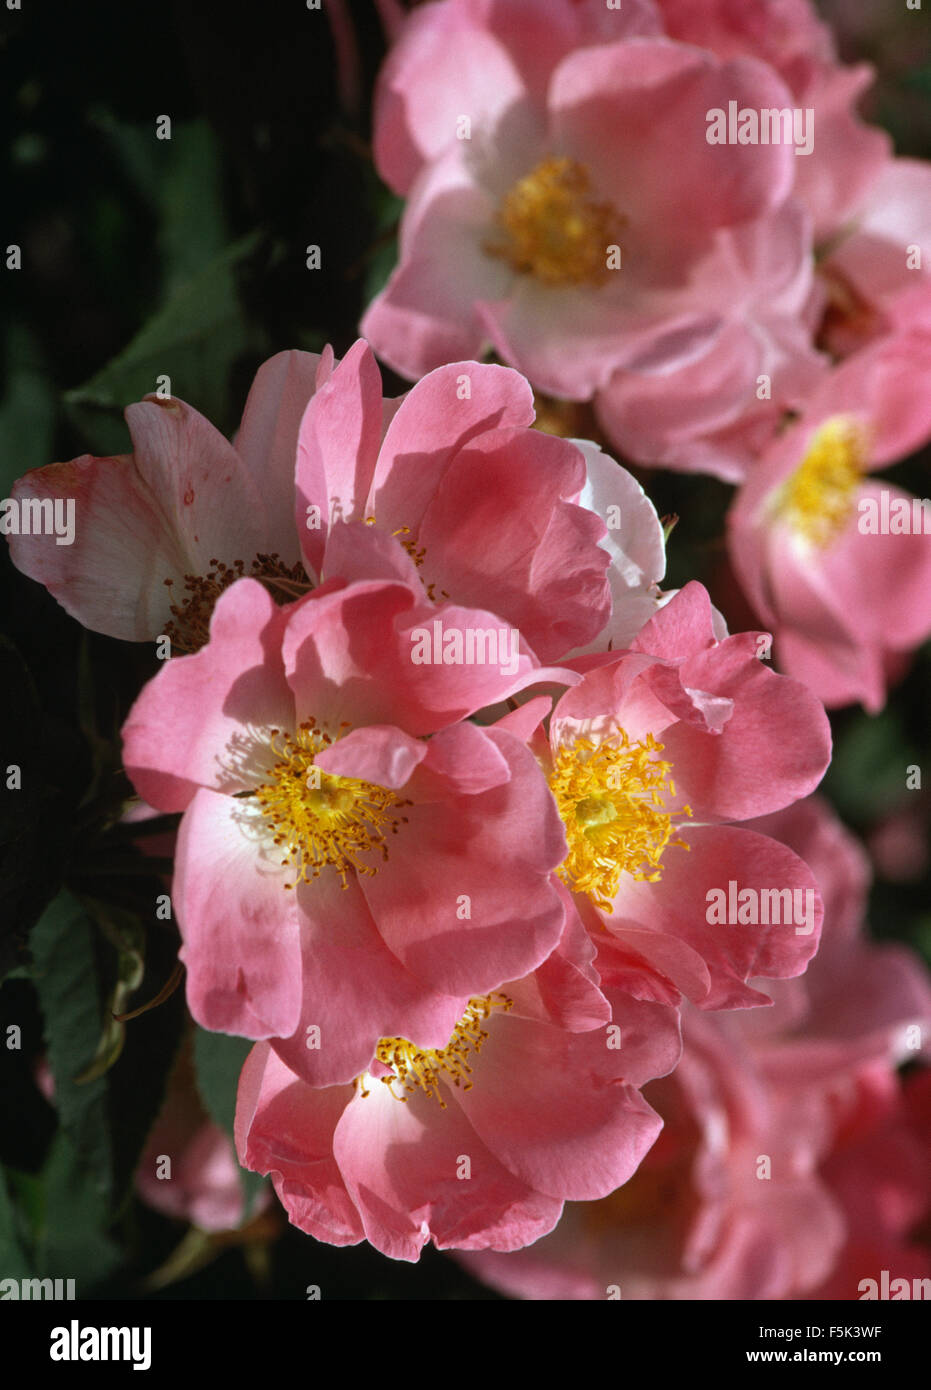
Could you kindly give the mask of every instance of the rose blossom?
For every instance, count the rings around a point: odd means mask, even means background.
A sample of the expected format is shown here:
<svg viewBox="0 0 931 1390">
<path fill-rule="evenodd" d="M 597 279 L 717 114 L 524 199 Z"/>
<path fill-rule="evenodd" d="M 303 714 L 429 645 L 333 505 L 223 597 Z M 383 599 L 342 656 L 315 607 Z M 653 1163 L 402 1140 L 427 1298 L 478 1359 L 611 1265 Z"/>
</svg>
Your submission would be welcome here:
<svg viewBox="0 0 931 1390">
<path fill-rule="evenodd" d="M 331 583 L 280 609 L 260 583 L 243 578 L 221 596 L 213 613 L 209 641 L 197 654 L 170 660 L 139 696 L 124 727 L 124 764 L 142 798 L 161 811 L 182 811 L 172 896 L 182 936 L 191 1012 L 206 1028 L 254 1037 L 289 1038 L 307 1010 L 321 1040 L 312 1057 L 317 1084 L 349 1080 L 365 1065 L 378 1038 L 396 1032 L 444 1042 L 467 1000 L 540 965 L 561 937 L 565 909 L 548 876 L 565 852 L 564 836 L 542 772 L 515 733 L 460 721 L 537 680 L 560 678 L 522 648 L 507 665 L 414 663 L 414 638 L 438 625 L 463 639 L 496 626 L 492 614 L 427 601 L 421 590 L 396 582 Z"/>
<path fill-rule="evenodd" d="M 638 1002 L 620 993 L 612 1001 L 612 1023 L 592 1027 L 591 1007 L 581 997 L 553 1017 L 554 997 L 533 978 L 505 983 L 489 997 L 472 998 L 438 1047 L 396 1036 L 380 1040 L 355 1084 L 314 1089 L 298 1078 L 265 1042 L 255 1045 L 240 1079 L 236 1126 L 239 1157 L 245 1166 L 270 1175 L 292 1222 L 315 1237 L 340 1246 L 364 1239 L 394 1259 L 416 1260 L 428 1238 L 439 1248 L 513 1250 L 534 1241 L 554 1227 L 566 1198 L 606 1193 L 628 1179 L 656 1138 L 660 1122 L 639 1094 L 642 1082 L 673 1067 L 679 1053 L 676 1011 L 662 1004 Z"/>
<path fill-rule="evenodd" d="M 682 993 L 706 1009 L 751 1007 L 767 1000 L 748 981 L 752 975 L 791 976 L 800 974 L 816 948 L 822 905 L 809 869 L 789 848 L 740 823 L 808 794 L 822 777 L 830 756 L 830 731 L 823 709 L 803 684 L 774 674 L 760 658 L 768 649 L 768 635 L 747 633 L 717 639 L 708 594 L 691 582 L 652 617 L 625 653 L 579 659 L 584 677 L 560 698 L 550 718 L 548 741 L 538 735 L 533 745 L 545 767 L 566 829 L 569 853 L 558 871 L 598 948 L 597 967 L 603 980 L 641 996 L 677 1000 Z M 715 905 L 718 894 L 729 903 L 748 893 L 758 910 L 724 922 Z"/>
<path fill-rule="evenodd" d="M 931 988 L 925 971 L 905 947 L 870 943 L 861 931 L 869 869 L 863 852 L 822 801 L 812 798 L 757 823 L 769 833 L 784 837 L 815 869 L 826 903 L 823 945 L 804 977 L 762 985 L 775 1001 L 772 1008 L 711 1015 L 684 1008 L 684 1056 L 674 1074 L 645 1088 L 648 1098 L 664 1117 L 664 1131 L 630 1183 L 600 1203 L 569 1205 L 556 1231 L 526 1251 L 505 1257 L 484 1253 L 463 1257 L 470 1271 L 499 1289 L 526 1298 L 601 1299 L 619 1294 L 625 1299 L 858 1298 L 858 1283 L 885 1268 L 906 1278 L 927 1273 L 929 1254 L 906 1236 L 927 1207 L 927 1071 L 903 1089 L 893 1070 L 900 1060 L 916 1056 L 910 1037 L 925 1033 L 931 1016 Z"/>
<path fill-rule="evenodd" d="M 382 177 L 408 198 L 401 230 L 398 267 L 363 319 L 362 330 L 378 353 L 404 376 L 417 377 L 450 359 L 477 355 L 486 342 L 544 391 L 574 400 L 588 400 L 621 367 L 646 372 L 672 372 L 712 350 L 725 325 L 739 254 L 731 238 L 752 222 L 772 217 L 789 196 L 798 163 L 789 145 L 709 145 L 706 112 L 735 100 L 746 107 L 791 105 L 790 93 L 770 67 L 744 56 L 724 62 L 697 48 L 656 37 L 656 13 L 643 5 L 607 13 L 602 6 L 561 3 L 548 7 L 545 25 L 527 4 L 476 4 L 447 0 L 412 15 L 391 52 L 380 80 L 375 111 L 375 154 Z M 805 228 L 799 219 L 773 228 L 771 256 L 784 283 L 806 259 Z"/>
</svg>

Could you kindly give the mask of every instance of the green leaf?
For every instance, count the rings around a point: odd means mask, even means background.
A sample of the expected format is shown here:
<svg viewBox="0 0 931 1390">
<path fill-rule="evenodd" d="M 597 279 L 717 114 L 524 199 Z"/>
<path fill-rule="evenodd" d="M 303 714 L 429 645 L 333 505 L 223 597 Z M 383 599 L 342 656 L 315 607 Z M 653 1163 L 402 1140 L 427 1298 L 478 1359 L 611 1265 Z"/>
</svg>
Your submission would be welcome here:
<svg viewBox="0 0 931 1390">
<path fill-rule="evenodd" d="M 96 109 L 91 116 L 92 123 L 104 133 L 119 158 L 129 182 L 159 221 L 158 237 L 159 257 L 169 294 L 206 265 L 222 250 L 227 239 L 221 173 L 223 164 L 218 143 L 208 122 L 202 119 L 173 123 L 171 140 L 157 140 L 153 120 L 140 125 L 120 122 L 106 109 Z"/>
<path fill-rule="evenodd" d="M 221 253 L 227 239 L 222 203 L 221 171 L 222 162 L 216 140 L 206 120 L 175 125 L 170 145 L 171 157 L 165 172 L 160 200 L 161 226 L 159 234 L 159 245 L 169 293 L 179 288 Z"/>
<path fill-rule="evenodd" d="M 36 1264 L 44 1277 L 75 1278 L 77 1297 L 82 1297 L 114 1270 L 120 1259 L 119 1249 L 107 1233 L 112 1218 L 109 1200 L 94 1180 L 94 1176 L 67 1133 L 60 1129 L 54 1140 L 42 1174 L 44 1185 L 44 1218 L 36 1249 Z"/>
<path fill-rule="evenodd" d="M 223 420 L 226 408 L 226 385 L 231 365 L 248 345 L 249 338 L 237 292 L 235 269 L 255 250 L 260 236 L 255 232 L 233 244 L 171 294 L 165 303 L 121 353 L 85 384 L 67 393 L 64 400 L 77 423 L 99 448 L 118 453 L 129 449 L 125 426 L 115 418 L 125 406 L 158 389 L 160 377 L 169 376 L 171 393 L 193 404 L 211 420 Z"/>
<path fill-rule="evenodd" d="M 88 122 L 107 136 L 122 163 L 126 175 L 138 194 L 154 208 L 158 200 L 160 158 L 167 142 L 159 142 L 154 137 L 154 121 L 144 126 L 120 122 L 107 107 L 93 107 L 88 113 Z"/>
<path fill-rule="evenodd" d="M 205 1107 L 211 1119 L 233 1139 L 237 1088 L 242 1067 L 253 1045 L 251 1041 L 211 1032 L 196 1027 L 194 1050 L 198 1089 Z M 245 1207 L 244 1214 L 246 1218 L 251 1215 L 255 1198 L 266 1181 L 263 1177 L 240 1167 L 240 1179 Z"/>
<path fill-rule="evenodd" d="M 74 1146 L 76 1162 L 83 1164 L 90 1189 L 108 1206 L 113 1193 L 113 1162 L 107 1100 L 107 1081 L 103 1076 L 80 1085 L 75 1079 L 94 1061 L 105 1023 L 98 973 L 93 924 L 78 902 L 66 891 L 59 894 L 30 933 L 30 942 L 34 965 L 33 976 L 43 1017 L 48 1061 L 55 1083 L 55 1100 L 62 1130 Z"/>
<path fill-rule="evenodd" d="M 55 401 L 36 341 L 23 325 L 12 322 L 6 332 L 6 357 L 9 364 L 4 395 L 0 403 L 0 496 L 8 497 L 13 481 L 27 471 L 51 463 L 52 457 Z"/>
<path fill-rule="evenodd" d="M 0 1277 L 18 1279 L 30 1277 L 33 1272 L 31 1263 L 27 1255 L 22 1235 L 23 1220 L 7 1187 L 7 1175 L 0 1170 Z"/>
</svg>

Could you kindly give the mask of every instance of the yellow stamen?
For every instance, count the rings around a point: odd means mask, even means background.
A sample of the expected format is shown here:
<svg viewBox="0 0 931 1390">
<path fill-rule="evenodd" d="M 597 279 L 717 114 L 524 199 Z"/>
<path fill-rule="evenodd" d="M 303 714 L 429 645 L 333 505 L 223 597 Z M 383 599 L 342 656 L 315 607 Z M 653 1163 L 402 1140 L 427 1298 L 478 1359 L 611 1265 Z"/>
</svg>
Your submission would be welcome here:
<svg viewBox="0 0 931 1390">
<path fill-rule="evenodd" d="M 270 746 L 279 759 L 270 770 L 269 780 L 251 792 L 274 831 L 274 844 L 285 849 L 282 865 L 291 865 L 298 875 L 294 883 L 285 883 L 287 889 L 319 877 L 324 866 L 336 868 L 346 889 L 351 872 L 372 876 L 378 868 L 359 857 L 375 852 L 387 861 L 386 831 L 395 833 L 408 819 L 397 811 L 411 802 L 399 798 L 394 791 L 357 778 L 332 775 L 315 766 L 314 759 L 334 741 L 311 720 L 303 722 L 294 736 L 272 729 Z"/>
<path fill-rule="evenodd" d="M 549 157 L 541 161 L 531 172 L 519 180 L 504 197 L 496 217 L 500 238 L 485 245 L 486 252 L 507 262 L 519 273 L 529 274 L 549 285 L 600 285 L 610 277 L 609 248 L 620 245 L 620 233 L 627 221 L 610 202 L 597 202 L 591 195 L 591 178 L 585 166 L 567 157 Z"/>
<path fill-rule="evenodd" d="M 446 1104 L 439 1088 L 444 1076 L 456 1086 L 468 1090 L 472 1085 L 470 1078 L 472 1069 L 467 1059 L 471 1053 L 479 1053 L 488 1036 L 488 1030 L 481 1027 L 482 1022 L 489 1017 L 493 1009 L 509 1011 L 514 1002 L 503 994 L 471 998 L 463 1016 L 456 1025 L 449 1043 L 443 1049 L 424 1049 L 402 1037 L 381 1038 L 375 1050 L 379 1061 L 391 1069 L 391 1074 L 380 1078 L 395 1098 L 403 1102 L 418 1089 L 435 1098 L 445 1110 Z M 392 1087 L 396 1081 L 406 1094 L 398 1094 Z M 359 1081 L 363 1097 L 368 1094 L 363 1083 Z"/>
<path fill-rule="evenodd" d="M 581 737 L 556 753 L 550 784 L 567 832 L 569 853 L 557 872 L 570 889 L 587 894 L 598 907 L 610 912 L 623 872 L 640 881 L 656 882 L 661 876 L 661 856 L 668 844 L 689 848 L 685 841 L 674 838 L 673 816 L 693 814 L 688 806 L 673 812 L 665 811 L 666 798 L 676 798 L 675 786 L 670 777 L 671 764 L 656 758 L 663 748 L 649 732 L 642 741 L 632 743 L 622 729 L 599 741 Z"/>
<path fill-rule="evenodd" d="M 836 416 L 826 421 L 815 433 L 802 463 L 777 493 L 772 503 L 772 512 L 818 548 L 825 548 L 848 523 L 855 510 L 856 493 L 868 459 L 868 442 L 866 429 L 852 416 Z"/>
</svg>

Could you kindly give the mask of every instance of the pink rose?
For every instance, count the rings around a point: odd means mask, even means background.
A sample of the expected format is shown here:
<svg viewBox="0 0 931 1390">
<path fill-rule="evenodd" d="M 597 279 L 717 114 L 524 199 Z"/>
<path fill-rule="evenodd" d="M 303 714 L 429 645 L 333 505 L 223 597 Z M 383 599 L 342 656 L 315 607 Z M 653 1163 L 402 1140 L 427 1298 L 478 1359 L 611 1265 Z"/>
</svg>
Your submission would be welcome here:
<svg viewBox="0 0 931 1390">
<path fill-rule="evenodd" d="M 926 1274 L 929 1254 L 908 1234 L 927 1208 L 928 1072 L 920 1073 L 903 1090 L 894 1071 L 899 1061 L 919 1055 L 913 1045 L 931 1020 L 931 986 L 921 964 L 901 946 L 878 946 L 865 939 L 861 926 L 869 873 L 864 854 L 822 801 L 813 798 L 755 823 L 760 829 L 783 838 L 813 865 L 826 903 L 822 947 L 803 977 L 766 983 L 774 1007 L 713 1015 L 683 1008 L 684 1056 L 674 1074 L 645 1088 L 647 1097 L 664 1118 L 664 1131 L 630 1182 L 602 1202 L 569 1205 L 556 1231 L 528 1250 L 505 1257 L 486 1252 L 461 1257 L 473 1273 L 498 1288 L 524 1298 L 623 1299 L 694 1299 L 859 1298 L 858 1282 L 886 1270 L 905 1278 Z"/>
<path fill-rule="evenodd" d="M 402 374 L 415 378 L 451 359 L 478 355 L 486 342 L 545 392 L 586 401 L 621 368 L 647 372 L 675 372 L 711 350 L 726 323 L 732 288 L 741 281 L 735 238 L 742 227 L 774 215 L 790 194 L 798 162 L 789 146 L 710 145 L 707 113 L 736 99 L 741 105 L 785 107 L 792 97 L 773 70 L 749 57 L 720 61 L 708 52 L 656 36 L 655 9 L 640 4 L 608 12 L 602 6 L 559 3 L 543 13 L 526 3 L 477 5 L 448 0 L 412 15 L 390 55 L 381 78 L 375 116 L 375 153 L 380 173 L 408 199 L 401 231 L 399 265 L 363 320 L 362 330 L 380 356 Z M 805 229 L 774 229 L 772 255 L 784 283 L 806 259 Z"/>
<path fill-rule="evenodd" d="M 282 598 L 292 598 L 308 589 L 294 519 L 294 458 L 299 421 L 327 359 L 303 352 L 283 352 L 261 366 L 250 392 L 234 446 L 201 415 L 179 399 L 150 396 L 125 410 L 134 445 L 133 454 L 101 459 L 87 455 L 30 472 L 13 484 L 12 496 L 20 503 L 33 498 L 48 509 L 71 505 L 74 522 L 72 544 L 59 544 L 55 534 L 10 535 L 9 544 L 16 567 L 42 584 L 83 626 L 126 640 L 146 641 L 166 633 L 178 651 L 194 651 L 206 638 L 212 608 L 218 594 L 241 574 L 259 577 Z"/>
<path fill-rule="evenodd" d="M 464 641 L 478 630 L 498 632 L 493 615 L 428 601 L 422 592 L 396 582 L 331 583 L 284 609 L 254 580 L 241 580 L 220 597 L 211 620 L 210 640 L 197 654 L 171 660 L 140 694 L 124 727 L 124 763 L 141 796 L 160 810 L 182 810 L 172 896 L 184 944 L 190 1010 L 204 1027 L 254 1038 L 289 1038 L 305 1019 L 318 1033 L 304 1032 L 306 1068 L 320 1085 L 350 1080 L 367 1063 L 378 1037 L 412 1033 L 432 1045 L 447 1038 L 466 1001 L 540 965 L 561 937 L 565 909 L 549 875 L 565 854 L 565 839 L 545 780 L 531 753 L 514 733 L 459 721 L 537 680 L 559 677 L 516 646 L 507 664 L 445 664 L 445 651 L 418 665 L 416 653 L 437 627 Z"/>
<path fill-rule="evenodd" d="M 537 1240 L 557 1223 L 565 1199 L 607 1193 L 629 1177 L 656 1138 L 660 1122 L 638 1091 L 644 1081 L 673 1067 L 679 1052 L 676 1010 L 618 995 L 612 1002 L 612 1023 L 593 1027 L 590 1006 L 576 1019 L 579 1000 L 554 1022 L 552 985 L 533 978 L 503 984 L 489 997 L 472 999 L 438 1048 L 400 1036 L 380 1040 L 355 1084 L 314 1089 L 299 1079 L 265 1042 L 255 1045 L 240 1079 L 236 1127 L 239 1155 L 244 1166 L 270 1175 L 293 1224 L 331 1245 L 355 1244 L 364 1239 L 394 1259 L 416 1260 L 428 1239 L 439 1248 L 513 1250 Z M 581 1022 L 582 1031 L 567 1031 L 564 1023 Z"/>
<path fill-rule="evenodd" d="M 353 578 L 394 577 L 423 587 L 429 596 L 490 610 L 519 630 L 541 660 L 552 661 L 579 647 L 597 648 L 631 637 L 655 610 L 665 563 L 662 527 L 636 480 L 592 444 L 558 438 L 531 428 L 535 415 L 529 384 L 514 370 L 462 361 L 436 369 L 399 401 L 383 401 L 380 374 L 370 347 L 359 340 L 310 401 L 301 424 L 296 455 L 297 517 L 306 569 L 312 576 Z M 372 533 L 367 546 L 338 523 L 366 522 Z"/>
<path fill-rule="evenodd" d="M 793 802 L 817 786 L 830 758 L 830 733 L 823 709 L 801 683 L 775 675 L 759 657 L 768 649 L 767 635 L 748 633 L 716 639 L 708 594 L 694 582 L 669 600 L 623 654 L 581 659 L 587 674 L 560 698 L 550 718 L 548 743 L 538 736 L 535 744 L 566 826 L 569 854 L 558 871 L 598 949 L 597 966 L 603 981 L 639 996 L 677 1002 L 682 993 L 705 1009 L 745 1008 L 768 1001 L 749 981 L 750 977 L 800 975 L 816 948 L 821 917 L 821 899 L 808 867 L 789 848 L 738 823 Z"/>
<path fill-rule="evenodd" d="M 931 299 L 919 288 L 896 306 L 896 331 L 874 342 L 834 369 L 814 394 L 801 417 L 771 446 L 737 497 L 728 518 L 731 557 L 748 599 L 774 635 L 774 656 L 784 670 L 807 683 L 829 707 L 859 701 L 871 712 L 882 707 L 892 663 L 931 633 L 931 540 L 909 494 L 865 475 L 910 453 L 931 436 L 931 407 L 925 386 L 931 367 Z"/>
</svg>

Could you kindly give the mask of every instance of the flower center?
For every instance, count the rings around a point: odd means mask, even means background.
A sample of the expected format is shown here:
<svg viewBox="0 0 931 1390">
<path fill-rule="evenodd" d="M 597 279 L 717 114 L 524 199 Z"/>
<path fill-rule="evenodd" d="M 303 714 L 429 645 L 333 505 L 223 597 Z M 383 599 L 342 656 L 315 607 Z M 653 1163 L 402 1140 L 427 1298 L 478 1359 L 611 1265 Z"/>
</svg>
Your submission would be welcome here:
<svg viewBox="0 0 931 1390">
<path fill-rule="evenodd" d="M 599 907 L 610 913 L 623 872 L 637 880 L 655 882 L 661 877 L 660 858 L 667 845 L 673 844 L 688 848 L 687 842 L 674 838 L 673 816 L 693 814 L 688 806 L 672 813 L 665 809 L 666 798 L 676 796 L 669 763 L 655 757 L 663 749 L 649 732 L 643 741 L 632 743 L 622 729 L 598 742 L 583 737 L 557 752 L 550 784 L 568 835 L 569 853 L 557 872 L 570 889 L 584 893 Z"/>
<path fill-rule="evenodd" d="M 600 285 L 610 278 L 609 249 L 619 245 L 620 232 L 628 220 L 609 202 L 598 202 L 592 197 L 590 175 L 585 166 L 567 157 L 550 157 L 541 161 L 530 173 L 518 180 L 505 196 L 495 217 L 500 239 L 486 244 L 485 251 L 508 262 L 517 273 L 529 274 L 549 285 Z"/>
<path fill-rule="evenodd" d="M 170 639 L 172 648 L 182 654 L 194 653 L 208 642 L 209 626 L 214 607 L 221 594 L 240 578 L 246 577 L 245 561 L 237 560 L 231 566 L 212 558 L 209 562 L 211 568 L 205 576 L 184 575 L 185 596 L 170 604 L 172 619 L 165 625 L 165 633 Z M 259 553 L 253 560 L 247 575 L 262 582 L 278 603 L 285 603 L 299 597 L 314 587 L 300 561 L 291 567 L 286 567 L 277 553 L 269 554 Z M 164 582 L 171 592 L 175 581 L 165 578 Z"/>
<path fill-rule="evenodd" d="M 417 545 L 411 534 L 411 528 L 403 525 L 391 533 L 392 537 L 396 539 L 409 556 L 418 570 L 423 568 L 426 558 L 426 549 Z M 420 575 L 420 581 L 431 603 L 436 601 L 436 581 L 428 582 Z M 365 524 L 372 526 L 377 524 L 376 516 L 372 514 L 365 518 Z M 448 599 L 450 596 L 447 591 L 441 590 L 441 596 Z"/>
<path fill-rule="evenodd" d="M 387 832 L 395 833 L 408 819 L 397 812 L 411 802 L 399 798 L 395 792 L 361 779 L 331 775 L 313 764 L 315 757 L 333 742 L 329 733 L 318 730 L 313 719 L 303 722 L 294 736 L 271 729 L 271 746 L 278 759 L 270 771 L 269 780 L 251 792 L 274 832 L 274 844 L 285 849 L 282 865 L 290 865 L 297 873 L 295 882 L 283 885 L 288 890 L 317 878 L 327 864 L 337 870 L 346 889 L 351 872 L 372 876 L 378 868 L 359 857 L 377 851 L 385 861 L 388 857 Z"/>
<path fill-rule="evenodd" d="M 471 999 L 448 1044 L 443 1049 L 423 1049 L 403 1038 L 393 1037 L 381 1039 L 376 1047 L 376 1058 L 392 1072 L 380 1078 L 396 1099 L 403 1102 L 418 1089 L 437 1100 L 442 1108 L 447 1108 L 439 1088 L 444 1076 L 455 1085 L 467 1090 L 471 1088 L 469 1056 L 480 1052 L 489 1032 L 481 1026 L 494 1009 L 511 1010 L 514 1001 L 497 993 Z M 400 1095 L 392 1088 L 396 1081 L 405 1093 Z M 362 1081 L 361 1092 L 363 1097 L 369 1094 Z"/>
<path fill-rule="evenodd" d="M 396 538 L 412 560 L 418 570 L 423 567 L 426 557 L 426 549 L 418 546 L 411 536 L 409 527 L 403 526 L 391 534 Z M 421 574 L 420 579 L 428 598 L 432 602 L 436 602 L 436 582 L 427 582 Z M 445 590 L 441 590 L 441 596 L 448 599 L 450 595 Z"/>
<path fill-rule="evenodd" d="M 826 421 L 816 432 L 802 463 L 778 492 L 773 503 L 773 512 L 818 548 L 826 547 L 846 525 L 855 509 L 855 497 L 867 460 L 867 437 L 863 426 L 852 416 L 837 416 Z"/>
</svg>

